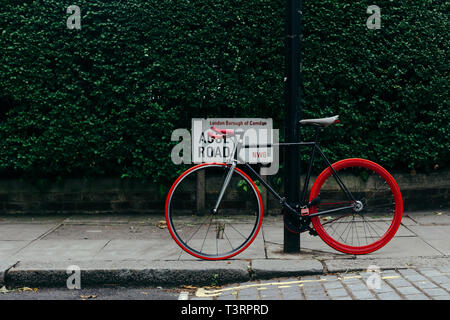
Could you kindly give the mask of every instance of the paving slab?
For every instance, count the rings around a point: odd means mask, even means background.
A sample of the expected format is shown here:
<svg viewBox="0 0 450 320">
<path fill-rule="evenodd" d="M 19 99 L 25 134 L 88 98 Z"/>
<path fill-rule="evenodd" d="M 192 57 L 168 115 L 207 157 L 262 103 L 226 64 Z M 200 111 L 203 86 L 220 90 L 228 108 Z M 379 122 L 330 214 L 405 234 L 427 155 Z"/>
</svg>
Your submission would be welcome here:
<svg viewBox="0 0 450 320">
<path fill-rule="evenodd" d="M 243 259 L 243 260 L 250 259 L 265 259 L 266 257 L 266 253 L 264 239 L 263 234 L 260 232 L 250 246 L 237 256 L 231 258 L 230 260 Z"/>
<path fill-rule="evenodd" d="M 390 242 L 380 249 L 372 253 L 370 253 L 370 257 L 376 258 L 389 257 L 401 257 L 424 256 L 442 256 L 443 254 L 430 245 L 422 239 L 418 237 L 394 237 Z M 360 255 L 356 257 L 364 259 L 366 255 Z"/>
<path fill-rule="evenodd" d="M 412 232 L 409 228 L 404 225 L 400 225 L 398 230 L 397 231 L 395 235 L 395 237 L 415 237 L 416 235 L 416 234 Z"/>
<path fill-rule="evenodd" d="M 443 296 L 435 297 L 432 299 L 437 300 L 450 300 L 450 295 L 445 295 Z"/>
<path fill-rule="evenodd" d="M 450 255 L 450 225 L 441 225 L 437 226 L 409 226 L 410 230 L 414 232 L 418 236 L 431 246 L 440 252 L 446 255 Z"/>
<path fill-rule="evenodd" d="M 0 261 L 6 260 L 7 259 L 12 256 L 21 249 L 23 248 L 31 242 L 29 241 L 0 241 Z"/>
<path fill-rule="evenodd" d="M 283 248 L 283 242 L 276 243 L 270 242 L 265 241 L 267 256 L 268 259 L 301 259 L 305 257 L 313 258 L 317 258 L 321 259 L 322 257 L 335 258 L 347 258 L 350 256 L 335 250 L 329 246 L 318 237 L 314 237 L 309 235 L 301 235 L 300 241 L 301 251 L 300 253 L 284 253 Z"/>
<path fill-rule="evenodd" d="M 99 223 L 103 224 L 107 223 L 108 224 L 127 224 L 130 220 L 130 215 L 115 215 L 109 214 L 91 215 L 82 214 L 78 215 L 72 215 L 68 217 L 63 222 L 67 224 L 69 223 L 78 224 L 99 224 Z"/>
<path fill-rule="evenodd" d="M 256 287 L 251 285 L 255 284 L 252 282 L 243 282 L 245 283 L 240 283 L 239 286 L 238 296 L 240 300 L 255 300 L 259 299 L 258 291 Z M 251 287 L 246 287 L 246 286 L 250 286 Z"/>
<path fill-rule="evenodd" d="M 397 293 L 393 292 L 389 292 L 385 293 L 381 293 L 376 295 L 381 299 L 379 300 L 402 300 L 402 299 Z"/>
<path fill-rule="evenodd" d="M 27 214 L 25 215 L 0 215 L 0 225 L 11 224 L 51 224 L 56 225 L 61 223 L 70 216 L 64 215 L 50 215 L 52 216 L 44 215 Z"/>
<path fill-rule="evenodd" d="M 395 257 L 428 256 L 443 256 L 447 252 L 439 250 L 429 243 L 417 236 L 410 236 L 411 232 L 404 231 L 403 236 L 396 236 L 385 246 L 377 251 L 367 255 L 356 256 L 357 259 L 365 259 L 368 255 L 372 258 Z M 327 256 L 332 256 L 336 259 L 342 258 L 347 260 L 353 256 L 341 253 L 335 250 L 322 241 L 319 237 L 305 236 L 302 235 L 301 242 L 301 248 L 304 250 L 309 250 L 314 252 L 314 256 L 318 257 L 322 255 L 326 258 Z M 295 255 L 288 256 L 283 253 L 281 244 L 266 243 L 268 258 L 277 258 L 282 259 L 287 258 L 298 259 Z M 440 244 L 445 246 L 445 242 L 439 242 Z"/>
<path fill-rule="evenodd" d="M 433 211 L 420 211 L 410 212 L 406 213 L 406 216 L 421 225 L 450 225 L 450 212 L 447 210 L 435 210 Z"/>
<path fill-rule="evenodd" d="M 107 242 L 104 247 L 100 248 L 93 258 L 94 260 L 153 260 L 157 261 L 172 260 L 193 260 L 197 258 L 187 254 L 183 254 L 184 251 L 173 241 L 162 241 L 159 239 L 151 239 L 147 240 L 112 240 Z"/>
<path fill-rule="evenodd" d="M 418 225 L 418 223 L 409 217 L 404 215 L 402 218 L 401 225 L 406 226 L 414 225 Z"/>
<path fill-rule="evenodd" d="M 413 294 L 409 295 L 404 295 L 404 297 L 408 300 L 429 300 L 431 299 L 426 296 L 427 295 L 421 294 Z"/>
<path fill-rule="evenodd" d="M 281 243 L 282 243 L 283 239 L 283 224 L 278 221 L 274 220 L 271 220 L 274 222 L 269 223 L 269 221 L 264 221 L 262 226 L 261 231 L 264 235 L 264 239 L 266 242 Z"/>
<path fill-rule="evenodd" d="M 328 254 L 331 254 L 337 256 L 349 256 L 346 254 L 344 254 L 334 249 L 328 245 L 318 236 L 314 236 L 307 234 L 302 234 L 300 239 L 302 248 L 318 251 Z"/>
<path fill-rule="evenodd" d="M 329 296 L 333 299 L 340 297 L 349 297 L 349 295 L 347 291 L 343 288 L 335 288 L 331 289 L 327 289 L 326 291 Z"/>
<path fill-rule="evenodd" d="M 339 281 L 332 281 L 330 282 L 324 282 L 323 284 L 326 290 L 338 289 L 342 289 L 344 288 L 341 282 Z"/>
<path fill-rule="evenodd" d="M 363 290 L 351 290 L 350 288 L 351 293 L 355 299 L 359 300 L 370 299 L 374 299 L 374 295 L 368 290 L 367 289 Z"/>
<path fill-rule="evenodd" d="M 22 261 L 31 260 L 49 261 L 91 259 L 108 243 L 108 240 L 84 240 L 80 241 L 74 240 L 37 240 L 32 243 L 11 257 L 12 258 Z"/>
<path fill-rule="evenodd" d="M 43 239 L 52 240 L 58 239 L 69 240 L 85 240 L 112 239 L 135 240 L 160 239 L 166 241 L 171 239 L 169 232 L 165 229 L 161 229 L 155 224 L 148 225 L 144 224 L 131 224 L 127 223 L 119 224 L 112 224 L 108 223 L 91 223 L 87 224 L 75 223 L 64 224 L 45 236 Z"/>
<path fill-rule="evenodd" d="M 267 252 L 267 257 L 270 259 L 279 258 L 283 259 L 283 232 L 282 225 L 278 223 L 276 226 L 272 226 L 264 228 L 264 237 L 266 242 Z M 330 254 L 335 256 L 348 257 L 348 255 L 340 252 L 327 245 L 319 236 L 313 236 L 303 232 L 300 236 L 300 240 L 301 248 L 307 250 L 320 252 L 324 254 Z M 393 239 L 400 238 L 418 237 L 410 230 L 404 226 L 400 226 L 398 231 Z M 407 243 L 410 239 L 406 239 L 401 243 Z M 420 248 L 424 248 L 423 244 Z M 418 241 L 417 239 L 412 241 Z"/>
<path fill-rule="evenodd" d="M 0 223 L 0 240 L 34 240 L 43 235 L 57 226 L 59 224 L 34 224 L 28 223 L 20 224 L 4 223 Z"/>
<path fill-rule="evenodd" d="M 444 296 L 448 294 L 444 289 L 440 288 L 421 288 L 427 295 L 433 298 L 436 297 L 440 296 Z"/>
</svg>

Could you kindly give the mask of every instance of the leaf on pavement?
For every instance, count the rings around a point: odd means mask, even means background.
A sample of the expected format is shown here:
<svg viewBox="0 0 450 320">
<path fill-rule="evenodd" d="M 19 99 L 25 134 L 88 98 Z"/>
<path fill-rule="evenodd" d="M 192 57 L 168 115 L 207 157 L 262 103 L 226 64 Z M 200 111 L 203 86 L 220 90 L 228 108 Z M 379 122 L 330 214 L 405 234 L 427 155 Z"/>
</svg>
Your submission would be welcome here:
<svg viewBox="0 0 450 320">
<path fill-rule="evenodd" d="M 222 288 L 222 286 L 204 286 L 203 288 L 207 290 L 210 290 Z"/>
<path fill-rule="evenodd" d="M 159 221 L 157 225 L 158 228 L 163 229 L 167 228 L 167 224 L 165 220 L 161 220 L 163 221 Z"/>
<path fill-rule="evenodd" d="M 38 288 L 34 288 L 25 287 L 17 289 L 18 291 L 23 292 L 37 292 L 38 290 Z"/>
<path fill-rule="evenodd" d="M 80 297 L 82 300 L 95 299 L 97 298 L 97 295 L 80 295 Z"/>
<path fill-rule="evenodd" d="M 189 285 L 183 285 L 180 287 L 187 289 L 197 289 L 198 287 L 193 286 Z"/>
<path fill-rule="evenodd" d="M 7 293 L 11 292 L 14 290 L 9 290 L 5 287 L 7 286 L 4 286 L 0 288 L 0 293 L 4 294 Z"/>
</svg>

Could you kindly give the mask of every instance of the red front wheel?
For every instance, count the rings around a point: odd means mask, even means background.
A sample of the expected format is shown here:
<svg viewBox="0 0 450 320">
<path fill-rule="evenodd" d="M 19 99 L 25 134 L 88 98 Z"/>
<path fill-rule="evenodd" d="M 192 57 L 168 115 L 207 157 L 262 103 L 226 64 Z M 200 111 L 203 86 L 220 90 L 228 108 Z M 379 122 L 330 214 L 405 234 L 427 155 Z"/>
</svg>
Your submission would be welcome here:
<svg viewBox="0 0 450 320">
<path fill-rule="evenodd" d="M 338 176 L 352 196 L 342 188 L 334 176 L 332 171 L 329 167 L 319 175 L 312 188 L 310 195 L 310 201 L 320 196 L 320 204 L 310 209 L 310 214 L 346 207 L 354 207 L 350 209 L 335 211 L 311 218 L 312 223 L 319 236 L 330 246 L 339 251 L 350 254 L 366 254 L 379 249 L 388 243 L 395 235 L 400 225 L 403 211 L 403 203 L 400 190 L 394 179 L 384 168 L 373 162 L 362 159 L 345 159 L 332 165 Z"/>
</svg>

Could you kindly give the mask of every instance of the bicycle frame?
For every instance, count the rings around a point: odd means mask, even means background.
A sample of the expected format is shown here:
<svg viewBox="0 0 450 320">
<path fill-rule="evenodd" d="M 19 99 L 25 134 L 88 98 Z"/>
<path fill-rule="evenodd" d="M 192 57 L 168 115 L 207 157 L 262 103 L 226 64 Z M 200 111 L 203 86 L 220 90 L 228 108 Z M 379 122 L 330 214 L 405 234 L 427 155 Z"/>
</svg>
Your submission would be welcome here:
<svg viewBox="0 0 450 320">
<path fill-rule="evenodd" d="M 311 206 L 311 202 L 306 203 L 306 198 L 313 165 L 315 156 L 317 152 L 325 163 L 332 171 L 333 176 L 340 187 L 349 197 L 356 204 L 356 199 L 347 188 L 333 167 L 331 163 L 320 148 L 318 141 L 319 132 L 320 128 L 317 127 L 314 141 L 293 143 L 281 143 L 262 145 L 245 145 L 239 146 L 242 142 L 241 138 L 235 139 L 235 146 L 233 151 L 230 156 L 228 163 L 231 163 L 230 170 L 225 180 L 220 193 L 219 198 L 214 209 L 216 212 L 223 194 L 229 182 L 229 178 L 232 174 L 237 164 L 241 161 L 246 167 L 275 198 L 279 200 L 280 204 L 294 214 L 299 215 L 298 209 Z M 273 189 L 271 185 L 267 182 L 246 162 L 239 159 L 238 155 L 240 148 L 253 148 L 257 147 L 262 148 L 269 148 L 273 146 L 282 146 L 286 147 L 299 146 L 311 146 L 311 153 L 307 172 L 299 205 L 294 205 L 294 209 L 288 202 L 288 199 L 284 198 Z M 352 205 L 323 211 L 307 215 L 310 218 L 317 216 L 332 214 L 344 210 L 352 209 L 356 206 L 353 204 Z"/>
</svg>

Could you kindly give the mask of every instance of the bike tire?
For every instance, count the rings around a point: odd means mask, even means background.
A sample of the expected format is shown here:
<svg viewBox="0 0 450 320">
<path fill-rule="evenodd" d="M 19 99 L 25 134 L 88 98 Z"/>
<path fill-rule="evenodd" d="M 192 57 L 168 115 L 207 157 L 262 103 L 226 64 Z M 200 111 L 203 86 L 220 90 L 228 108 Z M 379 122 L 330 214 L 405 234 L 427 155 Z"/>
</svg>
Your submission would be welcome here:
<svg viewBox="0 0 450 320">
<path fill-rule="evenodd" d="M 262 225 L 263 211 L 262 200 L 257 187 L 251 178 L 240 169 L 236 167 L 222 201 L 217 214 L 213 214 L 210 209 L 214 204 L 224 176 L 219 177 L 222 171 L 225 176 L 231 166 L 224 163 L 204 163 L 193 167 L 181 174 L 172 186 L 167 196 L 165 210 L 168 229 L 175 242 L 187 253 L 195 257 L 206 260 L 221 260 L 228 259 L 244 251 L 255 239 Z M 201 197 L 197 194 L 200 187 L 205 189 L 205 208 L 200 210 L 197 200 Z M 201 184 L 192 189 L 192 183 L 197 183 L 199 175 L 203 175 Z M 240 190 L 238 184 L 246 185 Z M 205 234 L 203 240 L 200 234 Z"/>
<path fill-rule="evenodd" d="M 311 221 L 317 233 L 323 241 L 336 250 L 344 253 L 358 255 L 371 253 L 385 246 L 395 235 L 400 225 L 403 213 L 403 201 L 399 187 L 391 174 L 378 164 L 364 159 L 352 158 L 336 162 L 332 166 L 344 183 L 363 205 L 363 209 L 359 213 L 352 209 L 330 217 L 319 216 L 311 217 Z M 339 199 L 345 199 L 345 192 L 337 190 L 337 183 L 334 178 L 332 170 L 328 167 L 317 178 L 312 187 L 310 194 L 310 202 L 320 195 L 321 203 L 317 206 L 310 208 L 310 214 L 312 214 L 344 205 L 353 202 L 348 198 L 340 202 Z M 350 173 L 344 173 L 351 168 Z M 351 222 L 346 218 L 352 217 Z M 350 230 L 352 242 L 350 244 Z M 370 227 L 367 223 L 373 223 Z M 343 235 L 347 229 L 347 235 Z M 358 235 L 361 230 L 361 237 Z"/>
</svg>

